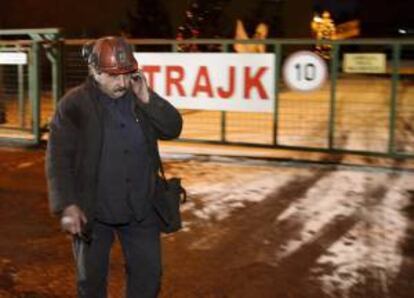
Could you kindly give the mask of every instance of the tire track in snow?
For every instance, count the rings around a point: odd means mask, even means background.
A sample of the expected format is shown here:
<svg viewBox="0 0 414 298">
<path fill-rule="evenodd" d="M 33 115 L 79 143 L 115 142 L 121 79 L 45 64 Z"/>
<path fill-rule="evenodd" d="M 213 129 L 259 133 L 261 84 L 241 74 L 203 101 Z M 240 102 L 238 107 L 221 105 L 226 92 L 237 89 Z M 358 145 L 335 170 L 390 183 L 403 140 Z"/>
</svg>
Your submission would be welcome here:
<svg viewBox="0 0 414 298">
<path fill-rule="evenodd" d="M 403 233 L 395 232 L 392 237 L 384 238 L 384 226 L 387 222 L 378 229 L 378 224 L 385 219 L 380 216 L 381 212 L 391 212 L 394 217 L 401 200 L 397 197 L 406 182 L 400 181 L 400 176 L 391 174 L 362 172 L 317 170 L 308 175 L 294 177 L 268 195 L 263 201 L 247 204 L 246 207 L 220 221 L 217 233 L 213 226 L 206 235 L 216 234 L 216 237 L 203 237 L 203 245 L 192 247 L 209 249 L 209 264 L 214 266 L 214 259 L 227 251 L 233 252 L 225 264 L 221 263 L 221 271 L 231 275 L 233 282 L 255 272 L 255 278 L 261 280 L 260 287 L 285 295 L 285 287 L 275 287 L 275 284 L 296 284 L 297 291 L 292 297 L 374 297 L 385 297 L 390 283 L 398 272 L 399 254 L 396 250 Z M 240 297 L 247 297 L 248 293 L 257 289 L 249 287 L 242 288 L 231 293 Z M 371 284 L 363 284 L 364 294 L 349 296 L 349 293 L 355 293 L 362 279 Z M 391 265 L 391 273 L 376 270 L 382 257 L 386 259 L 381 265 L 385 269 Z M 354 252 L 360 242 L 366 249 Z M 342 263 L 343 259 L 356 254 L 355 258 Z M 299 289 L 305 288 L 308 294 L 301 296 Z M 337 249 L 338 245 L 349 249 L 345 252 Z M 223 280 L 220 286 L 228 287 Z M 404 230 L 396 226 L 399 231 Z"/>
<path fill-rule="evenodd" d="M 229 259 L 226 266 L 240 266 L 240 259 L 238 256 L 243 255 L 246 262 L 259 261 L 269 254 L 274 243 L 279 241 L 279 234 L 274 232 L 275 222 L 278 216 L 282 213 L 294 202 L 300 198 L 320 180 L 325 176 L 330 174 L 330 171 L 321 169 L 309 172 L 307 175 L 297 175 L 293 176 L 284 184 L 272 189 L 272 191 L 259 202 L 249 204 L 243 209 L 235 213 L 220 223 L 219 229 L 231 229 L 231 234 L 226 234 L 226 238 L 222 238 L 215 249 L 218 254 L 222 251 L 231 250 L 234 252 L 235 259 Z"/>
<path fill-rule="evenodd" d="M 269 172 L 258 175 L 246 175 L 239 184 L 233 184 L 226 181 L 218 185 L 209 185 L 215 190 L 200 197 L 205 206 L 220 204 L 223 197 L 214 195 L 217 191 L 230 194 L 237 192 L 237 196 L 230 196 L 231 200 L 238 198 L 243 200 L 253 195 L 251 193 L 240 198 L 247 189 L 256 189 L 260 191 L 249 201 L 244 201 L 244 208 L 227 208 L 228 214 L 218 222 L 210 224 L 214 216 L 202 217 L 197 217 L 190 222 L 191 233 L 181 233 L 181 238 L 190 241 L 184 245 L 188 249 L 187 259 L 197 260 L 197 272 L 193 276 L 201 276 L 209 281 L 208 285 L 193 279 L 193 287 L 197 289 L 198 297 L 268 297 L 264 294 L 258 296 L 252 293 L 257 287 L 245 283 L 246 276 L 259 274 L 263 270 L 272 272 L 274 268 L 260 262 L 259 268 L 251 267 L 258 263 L 261 255 L 265 255 L 273 251 L 270 247 L 266 247 L 266 243 L 271 241 L 266 237 L 272 237 L 273 225 L 278 215 L 284 211 L 291 203 L 304 195 L 320 179 L 331 172 L 325 169 L 308 170 L 310 169 L 277 168 L 272 170 L 273 174 L 269 176 Z M 261 285 L 263 280 L 265 288 L 274 285 L 273 274 L 255 279 Z M 206 213 L 219 211 L 219 208 L 207 208 Z M 195 212 L 191 208 L 183 214 L 188 218 L 188 213 Z M 264 192 L 260 187 L 264 185 L 268 185 Z M 196 189 L 190 189 L 190 193 L 194 194 Z M 273 277 L 268 283 L 266 277 Z M 195 233 L 197 237 L 189 237 Z M 239 291 L 247 290 L 245 294 Z M 226 208 L 226 203 L 221 207 Z M 245 265 L 249 268 L 244 270 Z M 222 256 L 226 256 L 224 261 Z"/>
<path fill-rule="evenodd" d="M 321 281 L 329 297 L 386 297 L 390 283 L 394 280 L 399 267 L 401 257 L 397 247 L 403 236 L 404 224 L 395 208 L 401 204 L 399 192 L 404 185 L 394 186 L 399 180 L 399 175 L 376 175 L 376 179 L 371 179 L 364 173 L 336 172 L 322 180 L 302 199 L 295 202 L 278 217 L 277 234 L 282 237 L 276 251 L 276 267 L 284 272 L 297 272 L 291 277 L 297 281 L 301 276 L 305 279 L 312 275 L 315 280 Z M 382 213 L 392 216 L 398 223 L 393 223 L 383 219 Z M 386 225 L 394 226 L 396 232 L 387 236 L 383 234 L 388 230 Z M 362 295 L 354 295 L 358 288 L 372 290 Z M 302 227 L 294 234 L 290 234 L 286 227 Z M 370 285 L 361 285 L 361 280 L 369 280 Z M 283 279 L 290 279 L 286 274 Z"/>
<path fill-rule="evenodd" d="M 325 289 L 333 297 L 390 297 L 390 289 L 392 285 L 399 282 L 396 278 L 402 264 L 402 254 L 400 246 L 404 239 L 407 222 L 402 213 L 402 209 L 407 203 L 407 197 L 405 191 L 409 176 L 402 177 L 391 174 L 372 182 L 371 188 L 368 189 L 366 199 L 357 209 L 358 221 L 354 227 L 336 243 L 327 250 L 326 254 L 318 260 L 318 264 L 323 266 L 329 264 L 334 268 L 330 274 L 322 274 L 318 279 L 322 281 Z"/>
</svg>

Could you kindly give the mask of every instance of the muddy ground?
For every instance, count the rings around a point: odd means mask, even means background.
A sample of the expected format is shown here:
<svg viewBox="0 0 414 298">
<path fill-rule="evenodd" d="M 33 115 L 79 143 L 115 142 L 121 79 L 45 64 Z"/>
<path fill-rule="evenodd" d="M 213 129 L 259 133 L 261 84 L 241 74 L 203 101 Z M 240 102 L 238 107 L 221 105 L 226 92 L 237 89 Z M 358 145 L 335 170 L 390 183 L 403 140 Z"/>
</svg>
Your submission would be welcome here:
<svg viewBox="0 0 414 298">
<path fill-rule="evenodd" d="M 379 297 L 414 297 L 414 173 L 410 170 L 395 170 L 391 168 L 361 167 L 293 163 L 226 158 L 185 156 L 178 158 L 169 158 L 166 163 L 168 174 L 182 176 L 190 197 L 190 202 L 183 207 L 185 229 L 179 233 L 163 237 L 164 276 L 161 297 L 186 298 L 255 297 Z M 75 297 L 74 274 L 69 237 L 61 232 L 57 220 L 49 215 L 44 169 L 44 149 L 27 150 L 3 148 L 0 154 L 0 297 L 50 298 L 55 297 Z M 117 244 L 112 255 L 110 283 L 110 297 L 122 297 L 123 279 L 123 259 Z"/>
</svg>

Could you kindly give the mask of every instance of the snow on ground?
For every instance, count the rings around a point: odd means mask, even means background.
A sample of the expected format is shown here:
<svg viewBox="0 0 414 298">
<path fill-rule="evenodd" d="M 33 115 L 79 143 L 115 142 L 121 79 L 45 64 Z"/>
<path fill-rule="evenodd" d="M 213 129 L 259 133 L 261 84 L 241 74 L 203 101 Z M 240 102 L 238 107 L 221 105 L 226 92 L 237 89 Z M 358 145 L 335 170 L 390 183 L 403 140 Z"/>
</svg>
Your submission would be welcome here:
<svg viewBox="0 0 414 298">
<path fill-rule="evenodd" d="M 297 232 L 285 235 L 286 239 L 279 239 L 281 245 L 274 248 L 274 260 L 269 262 L 274 266 L 317 238 L 329 227 L 341 221 L 348 221 L 349 228 L 325 248 L 323 254 L 318 258 L 311 271 L 313 276 L 322 283 L 325 291 L 333 296 L 349 297 L 352 288 L 364 282 L 368 274 L 375 278 L 384 293 L 398 273 L 402 260 L 400 245 L 404 239 L 408 221 L 402 210 L 408 203 L 408 192 L 414 176 L 411 172 L 395 172 L 388 170 L 369 170 L 338 167 L 321 176 L 301 197 L 295 199 L 275 220 L 275 229 L 282 228 L 286 222 L 300 228 Z M 191 199 L 189 204 L 185 205 L 184 211 L 192 215 L 185 224 L 185 231 L 191 231 L 193 225 L 202 222 L 204 226 L 218 224 L 234 212 L 240 211 L 249 202 L 259 203 L 268 196 L 295 180 L 312 177 L 316 172 L 315 167 L 298 167 L 272 163 L 267 164 L 263 163 L 256 164 L 243 161 L 226 160 L 200 163 L 193 159 L 183 164 L 172 165 L 171 172 L 178 171 L 184 175 L 183 179 Z M 192 248 L 199 249 L 208 249 L 213 247 L 224 234 L 219 231 L 217 235 L 207 235 L 195 242 Z M 330 268 L 327 272 L 324 268 Z"/>
<path fill-rule="evenodd" d="M 279 233 L 278 245 L 274 248 L 273 259 L 267 260 L 271 266 L 277 266 L 311 243 L 326 245 L 311 269 L 312 277 L 321 283 L 326 293 L 332 297 L 352 297 L 352 292 L 360 285 L 371 284 L 367 280 L 372 279 L 380 292 L 385 294 L 401 269 L 404 256 L 400 246 L 406 240 L 409 221 L 402 209 L 409 204 L 409 189 L 414 177 L 410 172 L 379 171 L 339 167 L 322 176 L 299 197 L 295 197 L 282 213 L 276 215 L 274 229 L 279 231 L 294 226 L 294 232 Z M 307 168 L 248 164 L 244 162 L 219 161 L 203 164 L 200 177 L 193 169 L 199 164 L 188 162 L 194 177 L 186 177 L 189 193 L 195 200 L 183 209 L 194 216 L 185 223 L 186 231 L 191 231 L 193 226 L 200 222 L 204 225 L 218 224 L 234 212 L 243 212 L 243 207 L 252 202 L 259 204 L 269 196 L 286 186 L 296 187 L 290 182 L 315 175 L 317 169 L 311 166 Z M 335 115 L 334 147 L 339 149 L 362 150 L 387 152 L 389 145 L 389 80 L 342 80 L 338 88 Z M 329 107 L 328 89 L 308 95 L 289 92 L 280 94 L 279 103 L 278 142 L 284 145 L 327 146 Z M 412 88 L 400 91 L 395 146 L 397 150 L 409 150 L 412 140 Z M 214 247 L 220 237 L 225 237 L 225 233 L 218 229 L 218 235 L 207 235 L 192 246 L 205 249 Z M 253 126 L 247 125 L 239 132 L 240 136 L 257 129 Z M 327 241 L 323 238 L 330 229 L 337 230 L 330 233 L 333 237 Z M 264 129 L 258 133 L 267 134 L 272 130 Z M 192 115 L 194 121 L 198 121 L 201 115 Z M 242 140 L 260 140 L 251 137 Z"/>
<path fill-rule="evenodd" d="M 265 166 L 263 162 L 258 162 L 251 164 L 251 161 L 238 161 L 230 158 L 228 159 L 222 159 L 204 164 L 189 161 L 188 165 L 192 170 L 179 172 L 184 174 L 183 178 L 188 194 L 192 199 L 182 207 L 183 212 L 189 211 L 198 219 L 208 221 L 219 221 L 225 219 L 236 209 L 245 207 L 246 203 L 251 202 L 259 202 L 267 197 L 267 195 L 296 178 L 297 170 L 288 167 L 276 168 Z M 309 173 L 303 173 L 300 175 L 312 175 Z M 186 227 L 192 223 L 185 223 Z M 191 173 L 186 175 L 185 172 Z M 174 170 L 170 172 L 173 174 Z"/>
<path fill-rule="evenodd" d="M 190 188 L 190 195 L 203 198 L 203 207 L 196 210 L 192 213 L 199 218 L 209 220 L 213 219 L 218 220 L 222 220 L 227 217 L 235 209 L 245 207 L 245 202 L 257 202 L 263 200 L 270 192 L 284 184 L 290 179 L 293 178 L 287 175 L 272 173 L 262 173 L 258 175 L 251 173 L 238 180 L 219 182 L 214 185 L 197 185 Z"/>
<path fill-rule="evenodd" d="M 328 292 L 332 294 L 340 289 L 344 297 L 349 297 L 352 287 L 364 282 L 367 273 L 377 279 L 382 292 L 387 293 L 389 287 L 398 274 L 402 261 L 402 254 L 400 246 L 404 239 L 407 226 L 407 219 L 401 212 L 408 203 L 408 197 L 404 189 L 412 183 L 412 176 L 410 177 L 402 177 L 390 185 L 388 189 L 384 189 L 385 194 L 383 199 L 370 205 L 361 206 L 357 209 L 359 220 L 357 224 L 334 244 L 317 262 L 322 265 L 329 265 L 336 269 L 332 273 L 321 276 L 321 280 Z M 382 185 L 386 185 L 387 176 L 385 178 Z"/>
<path fill-rule="evenodd" d="M 281 249 L 277 256 L 278 259 L 282 259 L 293 253 L 305 243 L 312 240 L 323 227 L 331 222 L 338 216 L 350 216 L 361 203 L 363 197 L 364 185 L 359 182 L 364 181 L 365 173 L 335 172 L 330 175 L 323 178 L 312 188 L 308 192 L 304 197 L 291 204 L 277 219 L 279 223 L 287 221 L 302 222 L 302 230 L 299 237 L 295 237 L 295 239 L 290 239 Z"/>
</svg>

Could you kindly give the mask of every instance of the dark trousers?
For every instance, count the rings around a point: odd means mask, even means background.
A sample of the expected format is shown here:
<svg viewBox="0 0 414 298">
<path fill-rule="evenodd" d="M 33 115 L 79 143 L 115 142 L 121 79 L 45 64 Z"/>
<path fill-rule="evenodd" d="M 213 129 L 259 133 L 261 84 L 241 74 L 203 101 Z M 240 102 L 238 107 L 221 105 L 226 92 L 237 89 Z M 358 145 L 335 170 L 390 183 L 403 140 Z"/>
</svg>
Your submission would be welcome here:
<svg viewBox="0 0 414 298">
<path fill-rule="evenodd" d="M 94 223 L 91 233 L 91 241 L 88 243 L 81 239 L 76 237 L 73 244 L 77 274 L 78 296 L 82 298 L 107 298 L 107 279 L 109 264 L 110 251 L 116 234 L 120 241 L 126 265 L 126 274 L 127 278 L 126 297 L 131 298 L 152 298 L 157 296 L 160 287 L 161 271 L 161 262 L 160 233 L 158 220 L 154 213 L 141 222 L 133 221 L 131 223 L 123 225 L 110 225 L 99 222 Z M 117 297 L 121 297 L 120 293 Z"/>
</svg>

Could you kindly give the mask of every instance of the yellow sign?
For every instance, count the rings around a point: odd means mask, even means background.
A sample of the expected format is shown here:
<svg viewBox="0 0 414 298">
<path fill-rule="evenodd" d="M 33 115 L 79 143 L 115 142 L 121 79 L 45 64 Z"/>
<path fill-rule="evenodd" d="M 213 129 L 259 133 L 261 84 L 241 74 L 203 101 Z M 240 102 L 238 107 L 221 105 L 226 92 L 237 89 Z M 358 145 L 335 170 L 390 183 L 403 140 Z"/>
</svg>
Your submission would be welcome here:
<svg viewBox="0 0 414 298">
<path fill-rule="evenodd" d="M 379 53 L 350 53 L 344 54 L 343 65 L 343 71 L 346 73 L 386 73 L 386 58 L 385 54 Z"/>
</svg>

